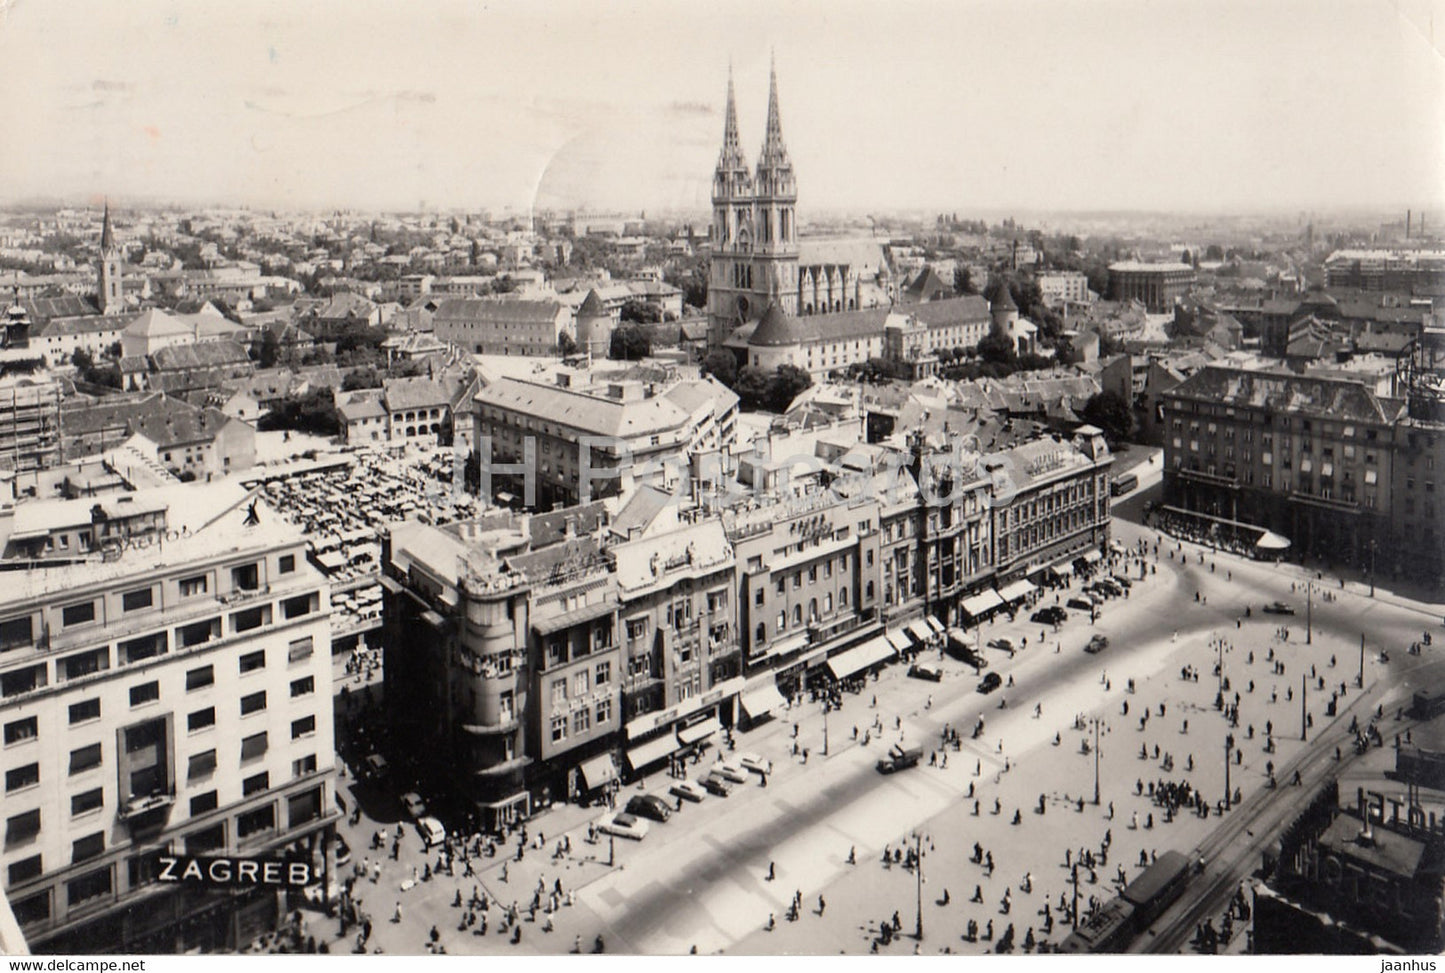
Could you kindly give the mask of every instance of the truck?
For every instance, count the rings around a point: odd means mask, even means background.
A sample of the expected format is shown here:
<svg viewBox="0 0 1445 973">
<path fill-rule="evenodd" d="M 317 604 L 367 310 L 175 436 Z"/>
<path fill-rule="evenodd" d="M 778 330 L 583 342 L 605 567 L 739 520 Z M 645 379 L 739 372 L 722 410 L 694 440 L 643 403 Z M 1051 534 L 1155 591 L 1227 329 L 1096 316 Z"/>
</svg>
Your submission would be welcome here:
<svg viewBox="0 0 1445 973">
<path fill-rule="evenodd" d="M 914 746 L 905 748 L 899 744 L 895 744 L 888 752 L 886 756 L 877 761 L 877 769 L 880 773 L 888 774 L 917 765 L 921 759 L 922 747 Z"/>
</svg>

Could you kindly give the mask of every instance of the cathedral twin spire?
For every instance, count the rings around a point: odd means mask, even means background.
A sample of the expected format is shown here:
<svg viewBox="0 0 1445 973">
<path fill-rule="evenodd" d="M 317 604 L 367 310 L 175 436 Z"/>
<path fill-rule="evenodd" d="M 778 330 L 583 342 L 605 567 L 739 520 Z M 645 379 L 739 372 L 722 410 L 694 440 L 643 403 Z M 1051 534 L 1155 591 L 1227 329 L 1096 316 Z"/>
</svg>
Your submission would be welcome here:
<svg viewBox="0 0 1445 973">
<path fill-rule="evenodd" d="M 775 60 L 770 67 L 770 92 L 764 141 L 756 169 L 756 179 L 760 193 L 790 193 L 792 188 L 791 163 L 782 134 Z M 717 167 L 719 180 L 737 190 L 744 190 L 752 178 L 742 151 L 738 129 L 736 103 L 731 64 L 729 68 L 723 143 Z"/>
</svg>

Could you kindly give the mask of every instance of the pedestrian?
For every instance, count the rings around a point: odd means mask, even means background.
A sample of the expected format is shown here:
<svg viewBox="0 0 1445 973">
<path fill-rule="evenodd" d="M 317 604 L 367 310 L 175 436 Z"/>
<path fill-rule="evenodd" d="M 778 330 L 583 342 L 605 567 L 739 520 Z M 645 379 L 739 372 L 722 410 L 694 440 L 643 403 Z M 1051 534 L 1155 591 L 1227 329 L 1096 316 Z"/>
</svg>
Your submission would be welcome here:
<svg viewBox="0 0 1445 973">
<path fill-rule="evenodd" d="M 766 878 L 767 881 L 772 881 L 776 878 L 775 871 L 775 862 L 770 861 L 768 871 Z"/>
<path fill-rule="evenodd" d="M 391 921 L 394 923 L 400 923 L 402 920 L 402 908 L 400 900 L 397 900 L 394 910 L 394 913 Z"/>
<path fill-rule="evenodd" d="M 818 915 L 821 917 L 824 913 L 826 907 L 826 903 L 824 898 L 820 893 L 818 901 Z"/>
</svg>

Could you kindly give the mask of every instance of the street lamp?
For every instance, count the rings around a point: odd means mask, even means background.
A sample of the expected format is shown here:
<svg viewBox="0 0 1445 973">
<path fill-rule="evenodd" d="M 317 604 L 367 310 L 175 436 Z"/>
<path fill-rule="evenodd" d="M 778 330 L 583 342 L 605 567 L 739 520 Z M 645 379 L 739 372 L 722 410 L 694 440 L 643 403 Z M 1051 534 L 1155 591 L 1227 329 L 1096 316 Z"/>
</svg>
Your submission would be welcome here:
<svg viewBox="0 0 1445 973">
<path fill-rule="evenodd" d="M 1308 579 L 1306 583 L 1307 589 L 1307 634 L 1306 645 L 1312 644 L 1312 592 L 1313 582 Z"/>
<path fill-rule="evenodd" d="M 1232 802 L 1230 779 L 1230 767 L 1231 757 L 1235 742 L 1232 734 L 1227 734 L 1224 749 L 1224 793 L 1224 805 L 1227 810 L 1231 808 Z"/>
<path fill-rule="evenodd" d="M 1376 547 L 1376 542 L 1374 538 L 1371 538 L 1370 545 L 1371 556 L 1370 579 L 1370 597 L 1375 597 L 1375 575 L 1376 565 L 1375 561 Z"/>
<path fill-rule="evenodd" d="M 1072 874 L 1071 878 L 1073 893 L 1071 911 L 1071 922 L 1073 930 L 1077 930 L 1079 922 L 1078 915 L 1079 893 L 1078 882 L 1079 884 L 1079 867 L 1075 863 L 1072 867 Z"/>
<path fill-rule="evenodd" d="M 1101 803 L 1100 794 L 1099 736 L 1101 720 L 1097 717 L 1091 718 L 1094 734 L 1094 792 L 1093 802 L 1096 807 Z"/>
<path fill-rule="evenodd" d="M 823 724 L 823 740 L 822 755 L 828 756 L 828 715 L 830 703 L 826 696 L 825 697 L 822 704 Z"/>
<path fill-rule="evenodd" d="M 1362 631 L 1360 638 L 1359 665 L 1359 670 L 1356 679 L 1356 684 L 1357 688 L 1363 689 L 1364 679 L 1365 634 Z"/>
<path fill-rule="evenodd" d="M 1306 674 L 1301 672 L 1301 738 L 1302 742 L 1307 740 L 1308 717 L 1307 708 L 1307 681 Z"/>
<path fill-rule="evenodd" d="M 921 834 L 915 832 L 915 860 L 917 872 L 916 877 L 916 915 L 915 938 L 921 942 L 923 936 L 922 901 L 923 867 L 922 862 L 923 858 L 921 850 Z"/>
</svg>

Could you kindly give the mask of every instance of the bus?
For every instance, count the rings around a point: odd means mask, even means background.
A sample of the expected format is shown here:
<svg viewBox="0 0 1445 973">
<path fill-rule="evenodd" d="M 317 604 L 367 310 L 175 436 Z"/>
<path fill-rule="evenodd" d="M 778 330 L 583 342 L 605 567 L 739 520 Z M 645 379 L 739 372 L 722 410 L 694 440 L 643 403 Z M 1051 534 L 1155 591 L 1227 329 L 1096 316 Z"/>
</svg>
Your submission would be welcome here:
<svg viewBox="0 0 1445 973">
<path fill-rule="evenodd" d="M 1135 489 L 1138 485 L 1138 478 L 1136 474 L 1130 473 L 1126 473 L 1113 479 L 1111 486 L 1111 495 L 1115 497 L 1121 496 Z"/>
</svg>

